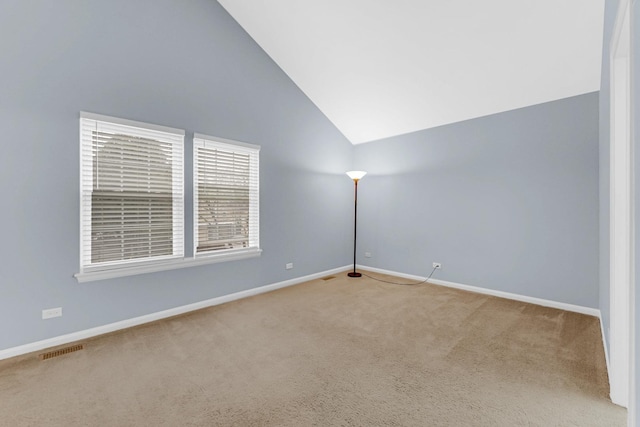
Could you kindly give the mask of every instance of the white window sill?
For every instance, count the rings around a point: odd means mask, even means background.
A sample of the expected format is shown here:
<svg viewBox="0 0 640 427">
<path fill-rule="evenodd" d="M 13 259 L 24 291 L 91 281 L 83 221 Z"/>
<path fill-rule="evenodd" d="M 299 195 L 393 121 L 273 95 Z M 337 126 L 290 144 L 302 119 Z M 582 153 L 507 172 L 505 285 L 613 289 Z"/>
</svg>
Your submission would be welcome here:
<svg viewBox="0 0 640 427">
<path fill-rule="evenodd" d="M 105 269 L 76 273 L 74 276 L 79 283 L 114 278 L 123 277 L 140 274 L 170 270 L 197 266 L 221 262 L 239 260 L 261 256 L 262 249 L 251 249 L 243 251 L 220 253 L 221 254 L 200 255 L 196 257 L 185 258 L 150 264 L 130 266 L 122 266 Z"/>
</svg>

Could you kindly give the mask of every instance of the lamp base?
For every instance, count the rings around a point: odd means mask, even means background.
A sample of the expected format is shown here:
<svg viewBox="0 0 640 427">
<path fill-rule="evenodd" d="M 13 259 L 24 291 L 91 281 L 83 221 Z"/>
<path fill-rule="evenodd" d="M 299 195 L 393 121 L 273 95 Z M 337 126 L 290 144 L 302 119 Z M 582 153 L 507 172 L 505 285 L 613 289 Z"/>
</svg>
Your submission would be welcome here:
<svg viewBox="0 0 640 427">
<path fill-rule="evenodd" d="M 349 272 L 348 275 L 350 277 L 361 277 L 362 275 L 361 273 L 355 272 Z"/>
</svg>

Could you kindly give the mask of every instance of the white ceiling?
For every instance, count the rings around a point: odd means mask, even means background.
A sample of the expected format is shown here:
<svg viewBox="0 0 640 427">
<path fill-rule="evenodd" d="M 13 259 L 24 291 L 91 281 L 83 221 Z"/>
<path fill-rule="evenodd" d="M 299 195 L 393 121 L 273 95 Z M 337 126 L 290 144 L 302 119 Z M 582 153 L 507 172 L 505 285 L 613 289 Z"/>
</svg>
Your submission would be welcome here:
<svg viewBox="0 0 640 427">
<path fill-rule="evenodd" d="M 352 143 L 361 143 L 599 90 L 603 32 L 604 0 L 306 0 L 217 0 Z"/>
</svg>

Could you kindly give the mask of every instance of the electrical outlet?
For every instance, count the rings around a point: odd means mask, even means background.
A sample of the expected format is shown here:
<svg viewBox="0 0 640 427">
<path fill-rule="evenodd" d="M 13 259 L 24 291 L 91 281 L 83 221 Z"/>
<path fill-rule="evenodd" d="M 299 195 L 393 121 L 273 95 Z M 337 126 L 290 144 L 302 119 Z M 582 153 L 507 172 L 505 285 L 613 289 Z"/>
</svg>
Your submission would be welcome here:
<svg viewBox="0 0 640 427">
<path fill-rule="evenodd" d="M 62 315 L 62 309 L 63 308 L 60 307 L 56 308 L 42 310 L 42 319 L 47 319 L 57 317 L 61 317 Z"/>
<path fill-rule="evenodd" d="M 435 269 L 441 269 L 442 267 L 441 263 L 437 262 L 433 262 L 432 267 Z"/>
<path fill-rule="evenodd" d="M 286 269 L 288 270 L 293 269 L 293 263 L 287 263 L 285 266 Z"/>
<path fill-rule="evenodd" d="M 365 252 L 364 256 L 367 258 L 371 258 L 372 256 L 371 252 Z"/>
</svg>

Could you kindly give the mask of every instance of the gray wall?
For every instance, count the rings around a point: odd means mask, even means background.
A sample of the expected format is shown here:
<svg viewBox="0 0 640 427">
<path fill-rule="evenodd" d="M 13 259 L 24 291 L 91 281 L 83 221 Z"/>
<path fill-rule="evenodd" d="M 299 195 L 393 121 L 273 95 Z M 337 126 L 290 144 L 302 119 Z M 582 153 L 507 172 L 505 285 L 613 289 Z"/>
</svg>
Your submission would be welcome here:
<svg viewBox="0 0 640 427">
<path fill-rule="evenodd" d="M 3 0 L 0 10 L 0 128 L 3 149 L 0 158 L 0 183 L 2 238 L 0 253 L 0 350 L 11 347 L 146 314 L 345 265 L 350 262 L 351 184 L 343 172 L 351 166 L 352 146 L 221 7 L 213 0 L 188 0 L 37 1 Z M 186 129 L 186 177 L 192 175 L 191 136 L 197 132 L 261 145 L 261 245 L 264 251 L 260 258 L 82 284 L 71 276 L 79 270 L 79 114 L 80 110 Z M 41 321 L 42 308 L 63 307 L 64 317 Z M 186 181 L 186 230 L 192 228 L 191 185 Z M 191 254 L 192 236 L 187 233 L 186 251 Z M 285 271 L 286 262 L 294 262 L 294 270 Z"/>
<path fill-rule="evenodd" d="M 355 152 L 356 166 L 369 172 L 359 187 L 359 262 L 374 267 L 423 276 L 430 274 L 432 261 L 442 262 L 443 268 L 435 273 L 434 278 L 470 285 L 595 308 L 598 304 L 598 93 L 584 95 L 498 114 L 357 146 Z M 372 252 L 372 259 L 362 258 L 365 251 Z"/>
</svg>

